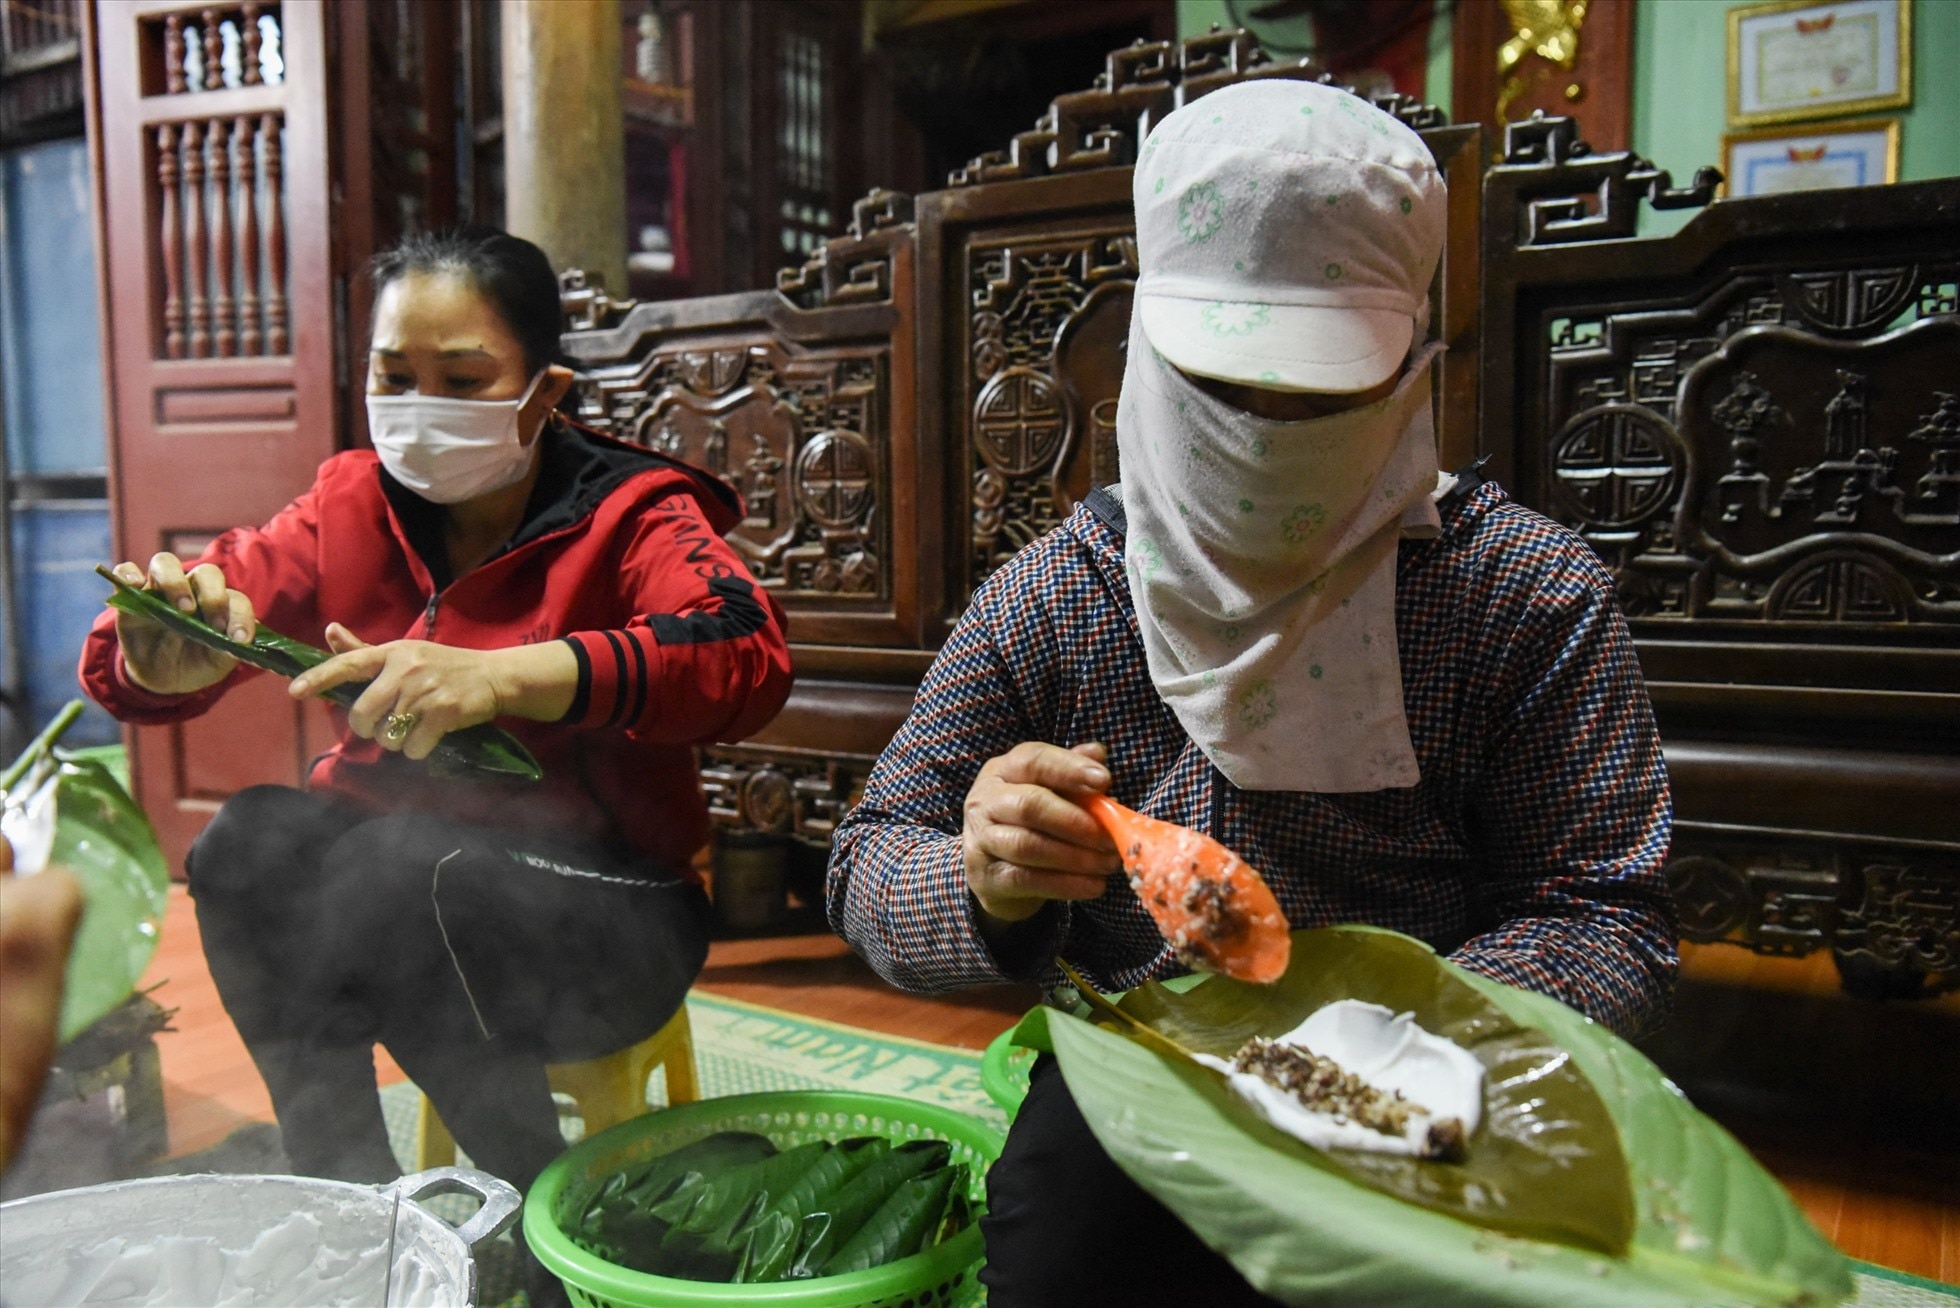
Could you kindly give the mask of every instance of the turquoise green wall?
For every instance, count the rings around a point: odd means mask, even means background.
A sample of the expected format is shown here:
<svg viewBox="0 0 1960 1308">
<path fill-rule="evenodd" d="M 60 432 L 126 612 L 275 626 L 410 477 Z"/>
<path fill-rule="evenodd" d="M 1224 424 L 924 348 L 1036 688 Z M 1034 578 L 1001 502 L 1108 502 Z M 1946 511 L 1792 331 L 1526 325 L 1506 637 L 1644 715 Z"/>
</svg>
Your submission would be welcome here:
<svg viewBox="0 0 1960 1308">
<path fill-rule="evenodd" d="M 1445 13 L 1432 26 L 1425 100 L 1447 109 L 1450 101 L 1451 63 L 1450 23 Z M 1224 0 L 1177 0 L 1178 30 L 1185 37 L 1203 34 L 1215 23 L 1224 28 L 1232 25 Z M 1259 23 L 1258 29 L 1262 37 L 1301 47 L 1311 46 L 1313 28 L 1310 20 L 1302 16 L 1279 21 Z M 1242 14 L 1261 7 L 1261 0 L 1241 0 L 1237 7 Z M 1493 3 L 1497 0 L 1467 0 L 1479 3 Z"/>
<path fill-rule="evenodd" d="M 1712 0 L 1642 0 L 1634 17 L 1633 149 L 1672 173 L 1676 184 L 1686 184 L 1700 165 L 1722 166 L 1720 142 L 1726 117 L 1726 12 L 1729 5 Z M 1657 211 L 1642 205 L 1640 225 L 1641 235 L 1664 235 L 1680 229 L 1696 210 Z"/>
<path fill-rule="evenodd" d="M 1234 26 L 1223 0 L 1177 0 L 1178 31 L 1181 37 L 1190 37 L 1207 33 L 1213 23 L 1228 29 Z M 1262 36 L 1286 45 L 1304 47 L 1311 45 L 1313 28 L 1310 20 L 1303 16 L 1282 20 L 1257 23 L 1258 31 Z M 1263 7 L 1263 0 L 1239 0 L 1237 7 L 1241 14 Z"/>
<path fill-rule="evenodd" d="M 1634 149 L 1684 181 L 1703 163 L 1721 166 L 1721 139 L 1726 129 L 1726 13 L 1734 5 L 1703 0 L 1640 0 L 1635 19 Z M 1952 0 L 1916 0 L 1913 16 L 1913 106 L 1902 112 L 1900 179 L 1907 181 L 1960 174 L 1960 39 L 1960 4 Z M 1686 211 L 1649 212 L 1643 216 L 1642 234 L 1672 232 L 1692 215 Z"/>
<path fill-rule="evenodd" d="M 1633 148 L 1685 182 L 1701 164 L 1720 166 L 1726 115 L 1726 12 L 1737 0 L 1636 0 L 1634 61 Z M 1901 115 L 1901 181 L 1960 175 L 1960 0 L 1915 0 L 1913 19 L 1914 104 Z M 1427 100 L 1448 107 L 1451 81 L 1450 22 L 1446 13 L 1433 25 Z M 1177 0 L 1180 33 L 1192 36 L 1229 21 L 1223 0 Z M 1643 212 L 1642 234 L 1666 234 L 1687 221 L 1693 211 L 1648 211 Z M 1279 38 L 1306 45 L 1311 29 L 1303 18 L 1261 27 Z M 1245 0 L 1240 11 L 1257 6 L 1256 0 Z M 1492 0 L 1457 0 L 1461 3 L 1496 3 Z"/>
<path fill-rule="evenodd" d="M 1430 57 L 1427 71 L 1425 100 L 1448 111 L 1452 102 L 1453 52 L 1452 42 L 1453 26 L 1450 13 L 1444 11 L 1432 24 L 1430 36 Z"/>
</svg>

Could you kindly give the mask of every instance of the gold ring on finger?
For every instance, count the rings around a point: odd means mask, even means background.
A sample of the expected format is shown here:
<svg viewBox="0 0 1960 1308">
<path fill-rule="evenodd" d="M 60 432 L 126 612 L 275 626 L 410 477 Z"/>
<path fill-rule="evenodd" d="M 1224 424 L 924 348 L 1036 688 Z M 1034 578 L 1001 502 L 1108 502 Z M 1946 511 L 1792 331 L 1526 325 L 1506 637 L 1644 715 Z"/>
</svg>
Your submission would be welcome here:
<svg viewBox="0 0 1960 1308">
<path fill-rule="evenodd" d="M 398 745 L 404 742 L 412 731 L 418 719 L 418 715 L 412 712 L 391 712 L 384 721 L 383 738 L 389 744 Z"/>
</svg>

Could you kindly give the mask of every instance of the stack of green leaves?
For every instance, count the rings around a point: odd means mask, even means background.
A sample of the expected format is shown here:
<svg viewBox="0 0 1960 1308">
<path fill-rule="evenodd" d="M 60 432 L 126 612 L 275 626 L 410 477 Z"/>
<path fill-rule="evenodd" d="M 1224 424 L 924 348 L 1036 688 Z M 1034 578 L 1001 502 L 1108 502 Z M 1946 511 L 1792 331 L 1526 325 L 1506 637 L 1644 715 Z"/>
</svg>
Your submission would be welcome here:
<svg viewBox="0 0 1960 1308">
<path fill-rule="evenodd" d="M 290 638 L 260 624 L 250 642 L 236 642 L 196 616 L 179 611 L 155 593 L 130 586 L 104 567 L 95 570 L 116 587 L 107 603 L 120 611 L 161 624 L 181 637 L 220 652 L 251 666 L 292 678 L 332 657 L 327 651 Z M 428 757 L 430 769 L 440 776 L 511 781 L 537 781 L 542 775 L 537 761 L 517 738 L 488 722 L 446 733 Z M 324 698 L 344 708 L 353 705 L 369 682 L 345 683 L 326 692 Z"/>
<path fill-rule="evenodd" d="M 964 1228 L 971 1220 L 967 1165 L 950 1162 L 951 1146 L 940 1140 L 917 1140 L 896 1145 L 880 1136 L 812 1142 L 781 1151 L 762 1135 L 726 1131 L 700 1140 L 566 1196 L 558 1221 L 586 1250 L 610 1262 L 653 1275 L 712 1282 L 753 1283 L 803 1279 L 865 1270 L 917 1254 Z"/>
</svg>

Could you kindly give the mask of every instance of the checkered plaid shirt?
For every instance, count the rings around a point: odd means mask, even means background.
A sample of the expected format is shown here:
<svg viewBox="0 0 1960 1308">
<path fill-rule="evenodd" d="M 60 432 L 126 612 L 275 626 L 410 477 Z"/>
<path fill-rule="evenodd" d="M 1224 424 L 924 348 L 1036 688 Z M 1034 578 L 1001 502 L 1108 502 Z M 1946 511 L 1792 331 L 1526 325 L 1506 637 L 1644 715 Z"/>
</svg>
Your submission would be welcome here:
<svg viewBox="0 0 1960 1308">
<path fill-rule="evenodd" d="M 1110 991 L 1183 970 L 1122 876 L 1094 901 L 1049 904 L 999 957 L 981 938 L 962 868 L 962 803 L 983 762 L 1026 740 L 1108 745 L 1113 797 L 1143 813 L 1208 832 L 1263 871 L 1294 928 L 1365 921 L 1424 939 L 1467 969 L 1556 997 L 1626 1035 L 1648 1028 L 1665 1014 L 1678 963 L 1672 904 L 1661 871 L 1671 835 L 1670 796 L 1654 719 L 1610 578 L 1582 540 L 1485 484 L 1444 504 L 1441 537 L 1400 544 L 1395 615 L 1409 726 L 1423 779 L 1411 789 L 1354 794 L 1240 791 L 1215 770 L 1152 687 L 1124 572 L 1120 506 L 1095 495 L 1058 528 L 1020 552 L 981 587 L 923 681 L 908 719 L 872 771 L 862 800 L 837 831 L 826 890 L 831 924 L 890 982 L 919 993 L 1014 979 L 1054 985 L 1057 952 Z"/>
</svg>

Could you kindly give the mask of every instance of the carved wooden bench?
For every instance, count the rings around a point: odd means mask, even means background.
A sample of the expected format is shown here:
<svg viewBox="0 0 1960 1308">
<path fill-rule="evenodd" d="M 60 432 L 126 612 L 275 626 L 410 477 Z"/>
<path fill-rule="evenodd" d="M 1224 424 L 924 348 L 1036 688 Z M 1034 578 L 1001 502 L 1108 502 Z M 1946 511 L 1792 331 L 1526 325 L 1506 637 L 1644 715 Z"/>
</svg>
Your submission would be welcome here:
<svg viewBox="0 0 1960 1308">
<path fill-rule="evenodd" d="M 1878 994 L 1960 983 L 1960 295 L 1960 179 L 1714 203 L 1667 240 L 1634 240 L 1637 196 L 1652 188 L 1661 204 L 1683 200 L 1630 155 L 1590 156 L 1569 119 L 1515 124 L 1484 188 L 1483 410 L 1480 433 L 1496 477 L 1519 498 L 1580 531 L 1615 573 L 1662 727 L 1678 814 L 1670 873 L 1688 938 L 1736 941 L 1769 955 L 1833 949 L 1848 986 Z"/>
</svg>

